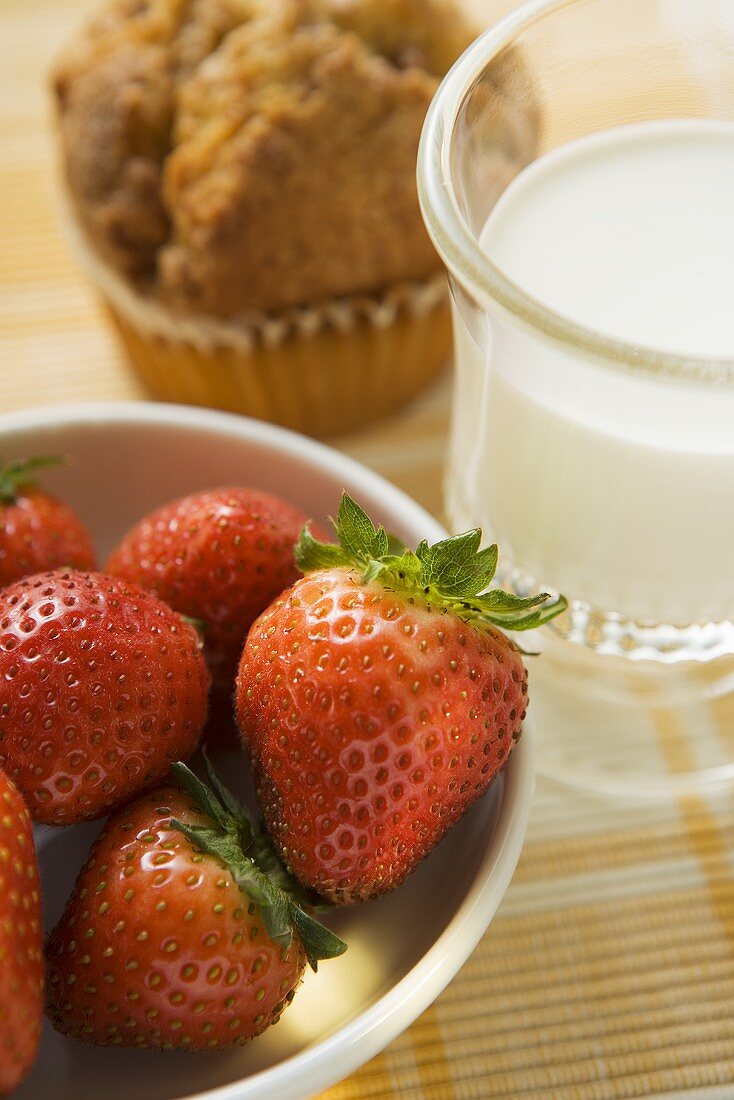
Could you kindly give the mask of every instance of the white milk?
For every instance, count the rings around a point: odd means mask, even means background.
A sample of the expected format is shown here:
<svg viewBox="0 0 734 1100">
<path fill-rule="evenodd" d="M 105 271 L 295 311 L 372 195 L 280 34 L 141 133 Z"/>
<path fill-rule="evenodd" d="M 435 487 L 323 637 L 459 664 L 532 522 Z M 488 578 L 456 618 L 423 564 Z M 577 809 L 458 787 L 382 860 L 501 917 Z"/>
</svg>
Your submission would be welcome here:
<svg viewBox="0 0 734 1100">
<path fill-rule="evenodd" d="M 523 573 L 593 607 L 638 619 L 677 623 L 734 618 L 734 388 L 707 383 L 693 384 L 594 364 L 495 316 L 471 336 L 457 309 L 457 385 L 449 490 L 455 524 L 481 523 Z M 490 216 L 480 239 L 491 258 L 525 292 L 573 321 L 624 341 L 699 358 L 734 358 L 734 122 L 675 121 L 637 124 L 581 139 L 540 158 L 513 181 Z"/>
</svg>

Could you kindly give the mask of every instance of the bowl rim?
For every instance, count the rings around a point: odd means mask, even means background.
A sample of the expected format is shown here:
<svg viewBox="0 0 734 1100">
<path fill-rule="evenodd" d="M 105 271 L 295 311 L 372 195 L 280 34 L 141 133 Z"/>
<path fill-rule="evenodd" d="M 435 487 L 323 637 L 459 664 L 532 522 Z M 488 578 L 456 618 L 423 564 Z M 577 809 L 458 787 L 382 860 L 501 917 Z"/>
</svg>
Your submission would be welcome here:
<svg viewBox="0 0 734 1100">
<path fill-rule="evenodd" d="M 251 1100 L 268 1095 L 283 1100 L 303 1100 L 338 1083 L 373 1057 L 414 1022 L 450 982 L 469 957 L 489 925 L 511 881 L 524 842 L 535 785 L 533 724 L 526 718 L 520 740 L 504 772 L 501 799 L 492 835 L 473 883 L 445 929 L 412 969 L 368 1007 L 322 1040 L 268 1068 L 231 1083 L 188 1095 L 180 1100 Z M 126 401 L 54 405 L 0 414 L 0 433 L 89 424 L 115 424 L 176 426 L 238 436 L 333 474 L 335 459 L 351 489 L 363 490 L 401 513 L 407 524 L 415 525 L 431 538 L 445 537 L 445 529 L 419 504 L 380 475 L 333 448 L 283 428 L 229 413 L 161 403 Z"/>
<path fill-rule="evenodd" d="M 426 537 L 439 539 L 446 536 L 445 528 L 425 509 L 386 479 L 341 451 L 289 429 L 260 420 L 222 411 L 153 401 L 98 401 L 39 406 L 35 408 L 0 413 L 0 433 L 45 427 L 92 423 L 99 426 L 106 423 L 182 427 L 236 436 L 253 441 L 262 447 L 278 453 L 284 453 L 317 469 L 333 473 L 336 461 L 347 479 L 373 495 L 382 497 L 403 515 L 408 523 L 426 527 Z"/>
</svg>

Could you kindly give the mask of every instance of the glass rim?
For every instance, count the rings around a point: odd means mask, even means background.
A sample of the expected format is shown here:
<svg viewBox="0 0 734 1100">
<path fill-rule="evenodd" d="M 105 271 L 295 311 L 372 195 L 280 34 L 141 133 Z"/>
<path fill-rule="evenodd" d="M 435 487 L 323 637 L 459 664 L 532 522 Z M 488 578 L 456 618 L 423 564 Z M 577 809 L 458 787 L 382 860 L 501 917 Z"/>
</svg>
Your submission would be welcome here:
<svg viewBox="0 0 734 1100">
<path fill-rule="evenodd" d="M 419 201 L 428 232 L 448 271 L 481 302 L 488 299 L 519 326 L 558 345 L 569 348 L 594 364 L 698 384 L 703 382 L 734 386 L 734 359 L 677 354 L 616 339 L 575 322 L 563 314 L 548 307 L 523 290 L 497 267 L 480 247 L 461 211 L 451 179 L 450 154 L 455 124 L 465 96 L 493 58 L 532 25 L 556 11 L 578 5 L 585 0 L 530 0 L 479 36 L 444 77 L 429 108 L 420 139 L 417 168 Z"/>
</svg>

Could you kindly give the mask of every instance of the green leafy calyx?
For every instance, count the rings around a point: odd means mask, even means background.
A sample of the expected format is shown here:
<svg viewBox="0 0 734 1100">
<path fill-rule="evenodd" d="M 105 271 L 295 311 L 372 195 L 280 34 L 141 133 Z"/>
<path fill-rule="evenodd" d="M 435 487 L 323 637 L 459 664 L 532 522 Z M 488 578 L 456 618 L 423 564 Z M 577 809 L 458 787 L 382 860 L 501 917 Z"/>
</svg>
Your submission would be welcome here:
<svg viewBox="0 0 734 1100">
<path fill-rule="evenodd" d="M 27 488 L 36 485 L 36 472 L 41 469 L 65 464 L 65 459 L 60 456 L 36 456 L 30 458 L 9 463 L 0 469 L 0 504 L 7 505 L 15 503 L 23 488 Z"/>
<path fill-rule="evenodd" d="M 343 493 L 334 526 L 338 542 L 333 544 L 321 543 L 314 538 L 307 525 L 302 531 L 295 550 L 296 563 L 304 573 L 322 569 L 345 567 L 359 570 L 365 583 L 378 580 L 386 588 L 414 597 L 419 596 L 432 605 L 451 611 L 467 622 L 491 624 L 512 631 L 534 629 L 548 622 L 567 608 L 567 602 L 562 595 L 553 599 L 546 593 L 525 597 L 490 586 L 497 567 L 498 551 L 496 545 L 481 548 L 482 530 L 475 529 L 430 545 L 423 540 L 414 551 L 402 547 L 381 527 L 376 527 L 362 509 L 348 494 Z"/>
<path fill-rule="evenodd" d="M 300 939 L 310 966 L 316 971 L 319 960 L 336 957 L 344 953 L 347 945 L 306 911 L 306 907 L 314 907 L 310 896 L 281 864 L 263 831 L 223 784 L 205 756 L 208 785 L 204 783 L 184 764 L 179 762 L 172 765 L 174 780 L 192 799 L 194 803 L 211 821 L 204 825 L 189 825 L 172 818 L 171 825 L 185 836 L 196 849 L 212 856 L 226 865 L 240 889 L 257 905 L 268 935 L 284 948 L 290 947 L 295 929 Z"/>
</svg>

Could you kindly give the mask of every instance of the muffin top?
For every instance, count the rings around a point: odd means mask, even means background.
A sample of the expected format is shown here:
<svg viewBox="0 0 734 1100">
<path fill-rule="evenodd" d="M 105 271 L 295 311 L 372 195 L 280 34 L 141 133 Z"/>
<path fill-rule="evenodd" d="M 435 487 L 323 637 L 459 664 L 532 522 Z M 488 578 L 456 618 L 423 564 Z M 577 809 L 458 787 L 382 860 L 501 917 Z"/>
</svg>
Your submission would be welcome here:
<svg viewBox="0 0 734 1100">
<path fill-rule="evenodd" d="M 451 0 L 112 0 L 81 33 L 57 64 L 54 80 L 66 177 L 76 212 L 97 254 L 139 288 L 178 312 L 230 318 L 251 310 L 273 312 L 350 295 L 376 293 L 397 282 L 426 279 L 440 266 L 421 221 L 414 178 L 418 140 L 428 105 L 441 77 L 474 36 Z"/>
</svg>

